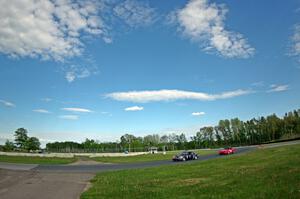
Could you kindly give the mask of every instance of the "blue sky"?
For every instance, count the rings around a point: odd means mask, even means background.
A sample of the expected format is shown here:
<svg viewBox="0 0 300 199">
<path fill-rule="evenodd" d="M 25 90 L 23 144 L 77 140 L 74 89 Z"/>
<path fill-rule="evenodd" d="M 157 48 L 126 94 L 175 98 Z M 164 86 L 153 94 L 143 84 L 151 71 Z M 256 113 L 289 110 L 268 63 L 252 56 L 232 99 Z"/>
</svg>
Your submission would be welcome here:
<svg viewBox="0 0 300 199">
<path fill-rule="evenodd" d="M 292 0 L 287 2 L 270 0 L 234 1 L 227 0 L 153 1 L 118 0 L 112 1 L 61 1 L 25 1 L 23 6 L 19 1 L 6 1 L 0 2 L 0 142 L 11 139 L 15 129 L 25 127 L 31 135 L 39 137 L 44 142 L 58 140 L 68 140 L 81 141 L 88 137 L 102 141 L 116 141 L 122 134 L 129 133 L 141 136 L 154 133 L 185 133 L 192 136 L 203 125 L 215 125 L 221 119 L 237 117 L 245 120 L 254 117 L 275 113 L 281 116 L 287 111 L 298 108 L 300 104 L 300 6 L 299 0 Z"/>
</svg>

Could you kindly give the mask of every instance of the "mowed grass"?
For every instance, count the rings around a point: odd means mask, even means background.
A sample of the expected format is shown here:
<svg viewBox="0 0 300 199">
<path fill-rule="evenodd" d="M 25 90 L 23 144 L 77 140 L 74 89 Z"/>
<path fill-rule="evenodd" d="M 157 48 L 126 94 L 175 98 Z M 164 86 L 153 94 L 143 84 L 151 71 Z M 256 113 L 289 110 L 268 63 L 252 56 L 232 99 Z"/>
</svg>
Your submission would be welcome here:
<svg viewBox="0 0 300 199">
<path fill-rule="evenodd" d="M 13 163 L 33 164 L 66 164 L 71 163 L 76 161 L 76 158 L 66 158 L 48 157 L 34 157 L 18 156 L 14 156 L 0 155 L 0 162 Z"/>
<path fill-rule="evenodd" d="M 245 198 L 265 198 L 276 199 L 291 198 L 300 199 L 300 145 L 292 145 L 288 146 L 268 149 L 260 149 L 244 154 L 229 156 L 223 158 L 199 162 L 143 169 L 116 171 L 104 173 L 99 173 L 92 181 L 92 187 L 81 195 L 81 199 L 106 198 L 141 199 L 152 198 L 166 198 L 187 199 L 212 198 L 216 199 L 221 198 L 232 198 L 236 199 Z"/>
<path fill-rule="evenodd" d="M 110 163 L 124 163 L 143 162 L 151 161 L 166 160 L 171 160 L 174 155 L 181 153 L 181 151 L 167 151 L 165 155 L 161 153 L 153 154 L 146 154 L 134 156 L 110 157 L 98 157 L 92 158 L 93 160 L 101 162 Z M 216 154 L 217 152 L 217 150 L 193 150 L 199 155 L 203 155 Z"/>
</svg>

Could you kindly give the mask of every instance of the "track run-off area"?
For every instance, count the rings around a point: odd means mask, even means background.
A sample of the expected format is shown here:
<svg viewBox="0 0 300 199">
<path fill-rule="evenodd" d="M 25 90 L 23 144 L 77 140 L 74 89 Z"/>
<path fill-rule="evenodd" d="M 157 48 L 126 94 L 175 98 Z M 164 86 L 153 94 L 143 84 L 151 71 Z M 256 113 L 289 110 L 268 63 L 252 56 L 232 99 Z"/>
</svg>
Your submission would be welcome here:
<svg viewBox="0 0 300 199">
<path fill-rule="evenodd" d="M 228 156 L 221 156 L 217 154 L 203 155 L 197 160 L 182 162 L 174 162 L 171 160 L 164 160 L 147 162 L 133 163 L 120 163 L 116 164 L 91 162 L 85 162 L 76 164 L 60 165 L 49 165 L 27 164 L 4 163 L 0 162 L 0 191 L 1 199 L 14 199 L 20 198 L 27 199 L 43 198 L 47 199 L 54 198 L 61 198 L 68 199 L 79 198 L 81 193 L 88 188 L 90 184 L 90 180 L 94 177 L 96 173 L 109 171 L 129 169 L 135 169 L 153 167 L 165 165 L 193 164 L 198 162 L 219 158 L 224 158 Z M 237 152 L 231 156 L 237 156 L 261 148 L 269 148 L 287 145 L 300 144 L 300 141 L 292 141 L 290 142 L 286 142 L 264 145 L 255 146 L 237 147 Z"/>
</svg>

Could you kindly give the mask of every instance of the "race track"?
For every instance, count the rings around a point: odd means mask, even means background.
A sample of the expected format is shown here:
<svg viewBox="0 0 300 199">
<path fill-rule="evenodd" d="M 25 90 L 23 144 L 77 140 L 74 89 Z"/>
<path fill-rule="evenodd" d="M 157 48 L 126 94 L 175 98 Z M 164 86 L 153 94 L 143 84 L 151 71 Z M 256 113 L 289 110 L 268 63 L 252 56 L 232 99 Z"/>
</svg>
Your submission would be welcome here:
<svg viewBox="0 0 300 199">
<path fill-rule="evenodd" d="M 86 164 L 52 165 L 19 164 L 7 163 L 0 163 L 0 198 L 3 199 L 51 199 L 61 198 L 68 199 L 75 199 L 79 198 L 81 193 L 89 186 L 91 180 L 97 172 L 101 172 L 128 169 L 133 169 L 155 167 L 165 165 L 174 165 L 191 164 L 207 160 L 219 158 L 225 158 L 229 156 L 222 156 L 216 154 L 200 156 L 198 160 L 183 162 L 174 162 L 171 160 L 156 161 L 139 163 L 107 164 L 100 163 Z M 236 153 L 230 156 L 235 156 L 255 150 L 258 148 L 269 148 L 295 144 L 300 144 L 300 140 L 294 141 L 256 146 L 238 147 Z"/>
<path fill-rule="evenodd" d="M 134 163 L 112 164 L 107 164 L 85 165 L 41 165 L 37 166 L 32 170 L 47 172 L 75 172 L 94 173 L 108 171 L 116 170 L 131 169 L 143 168 L 160 166 L 165 165 L 186 164 L 212 159 L 225 157 L 226 156 L 221 156 L 217 154 L 214 154 L 210 155 L 200 156 L 198 160 L 189 161 L 183 162 L 174 162 L 171 160 L 167 160 L 155 161 L 138 163 Z M 232 155 L 234 155 L 247 152 L 255 149 L 256 147 L 252 146 L 248 146 L 246 147 L 242 147 L 238 148 L 236 153 Z"/>
</svg>

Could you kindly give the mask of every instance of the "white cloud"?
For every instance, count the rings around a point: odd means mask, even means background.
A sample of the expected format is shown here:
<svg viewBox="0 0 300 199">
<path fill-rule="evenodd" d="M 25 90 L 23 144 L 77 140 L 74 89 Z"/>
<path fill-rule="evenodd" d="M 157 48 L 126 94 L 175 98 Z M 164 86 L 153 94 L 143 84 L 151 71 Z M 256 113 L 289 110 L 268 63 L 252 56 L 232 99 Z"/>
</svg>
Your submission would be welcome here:
<svg viewBox="0 0 300 199">
<path fill-rule="evenodd" d="M 194 112 L 193 111 L 192 116 L 200 116 L 205 115 L 205 112 Z"/>
<path fill-rule="evenodd" d="M 160 101 L 165 101 L 184 100 L 191 99 L 189 100 L 194 100 L 209 101 L 213 100 L 230 98 L 234 97 L 248 94 L 252 92 L 253 91 L 238 89 L 240 90 L 228 91 L 230 92 L 225 92 L 218 94 L 210 94 L 201 92 L 197 92 L 178 90 L 153 90 L 139 91 L 117 92 L 106 94 L 105 96 L 112 99 L 120 101 L 126 101 L 142 103 Z"/>
<path fill-rule="evenodd" d="M 228 11 L 224 5 L 213 3 L 209 3 L 208 0 L 190 0 L 185 6 L 184 8 L 178 10 L 172 14 L 171 18 L 172 22 L 176 22 L 179 26 L 179 30 L 193 41 L 197 42 L 203 50 L 208 52 L 215 51 L 222 56 L 230 58 L 248 58 L 254 54 L 255 49 L 250 46 L 245 38 L 239 33 L 231 31 L 226 30 L 224 22 L 226 18 L 226 14 Z"/>
<path fill-rule="evenodd" d="M 63 115 L 59 116 L 59 118 L 69 120 L 78 120 L 79 118 L 79 116 L 77 115 Z"/>
<path fill-rule="evenodd" d="M 68 82 L 72 82 L 77 79 L 80 79 L 89 77 L 90 75 L 94 75 L 98 73 L 98 68 L 93 62 L 89 61 L 86 61 L 90 63 L 86 63 L 87 66 L 83 65 L 72 65 L 74 64 L 65 67 L 65 77 Z"/>
<path fill-rule="evenodd" d="M 270 85 L 270 87 L 271 89 L 266 92 L 278 92 L 285 91 L 289 89 L 289 85 L 279 85 L 274 84 Z"/>
<path fill-rule="evenodd" d="M 299 62 L 300 60 L 300 24 L 296 24 L 294 28 L 294 32 L 291 39 L 292 44 L 291 49 L 290 55 L 295 56 L 299 58 Z"/>
<path fill-rule="evenodd" d="M 83 48 L 83 44 L 80 37 L 82 33 L 105 36 L 106 34 L 106 28 L 102 20 L 98 14 L 101 8 L 100 4 L 92 0 L 82 1 L 60 0 L 25 0 L 21 1 L 17 0 L 11 0 L 9 1 L 0 1 L 0 52 L 15 57 L 39 57 L 43 59 L 52 59 L 61 61 L 68 58 L 81 55 Z"/>
<path fill-rule="evenodd" d="M 133 107 L 128 107 L 123 110 L 127 111 L 141 111 L 145 108 L 138 106 L 131 106 Z"/>
<path fill-rule="evenodd" d="M 62 110 L 67 111 L 74 112 L 87 113 L 91 113 L 92 111 L 88 109 L 82 108 L 78 108 L 72 107 L 70 108 L 62 108 Z"/>
<path fill-rule="evenodd" d="M 66 78 L 68 82 L 73 82 L 74 81 L 76 77 L 74 72 L 73 72 L 70 71 L 66 73 L 65 78 Z"/>
<path fill-rule="evenodd" d="M 42 113 L 49 114 L 50 112 L 48 110 L 42 109 L 34 109 L 33 112 Z"/>
<path fill-rule="evenodd" d="M 150 7 L 148 4 L 144 3 L 134 0 L 125 0 L 125 1 L 115 6 L 113 10 L 114 14 L 121 19 L 128 25 L 132 27 L 144 26 L 152 24 L 154 21 L 155 13 L 155 9 Z"/>
<path fill-rule="evenodd" d="M 21 1 L 17 0 L 4 1 L 0 1 L 0 53 L 17 58 L 28 57 L 46 60 L 54 60 L 63 64 L 63 69 L 65 78 L 68 82 L 72 82 L 78 79 L 85 78 L 98 73 L 98 66 L 91 62 L 84 53 L 86 38 L 102 38 L 105 43 L 109 44 L 113 42 L 112 36 L 117 28 L 122 24 L 134 28 L 151 24 L 153 22 L 154 10 L 148 4 L 133 0 L 123 0 L 107 1 L 87 0 L 83 1 L 75 0 L 25 0 Z M 76 60 L 72 59 L 76 56 Z M 82 58 L 81 62 L 78 58 Z"/>
<path fill-rule="evenodd" d="M 0 52 L 13 57 L 27 57 L 47 59 L 66 62 L 66 59 L 82 55 L 84 48 L 84 36 L 96 36 L 103 39 L 104 43 L 112 43 L 111 33 L 114 29 L 112 27 L 117 19 L 123 24 L 133 27 L 144 26 L 153 22 L 154 10 L 148 4 L 133 0 L 117 1 L 107 1 L 87 0 L 83 1 L 73 0 L 25 0 L 21 1 L 17 0 L 6 0 L 0 1 Z M 72 79 L 72 74 L 68 74 L 69 80 Z"/>
<path fill-rule="evenodd" d="M 0 100 L 0 104 L 1 102 L 4 106 L 9 107 L 16 107 L 16 105 L 11 102 L 3 100 Z"/>
</svg>

